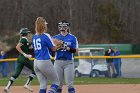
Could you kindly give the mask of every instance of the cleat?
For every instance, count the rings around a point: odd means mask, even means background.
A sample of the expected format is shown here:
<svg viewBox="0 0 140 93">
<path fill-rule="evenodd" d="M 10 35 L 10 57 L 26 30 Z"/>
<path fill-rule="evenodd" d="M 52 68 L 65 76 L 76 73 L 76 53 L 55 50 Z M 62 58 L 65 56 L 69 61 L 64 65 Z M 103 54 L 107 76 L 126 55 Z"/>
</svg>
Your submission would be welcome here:
<svg viewBox="0 0 140 93">
<path fill-rule="evenodd" d="M 33 92 L 33 90 L 30 85 L 26 85 L 25 83 L 24 88 L 26 89 L 32 92 Z"/>
<path fill-rule="evenodd" d="M 11 93 L 10 90 L 11 89 L 5 88 L 3 92 L 4 93 Z"/>
</svg>

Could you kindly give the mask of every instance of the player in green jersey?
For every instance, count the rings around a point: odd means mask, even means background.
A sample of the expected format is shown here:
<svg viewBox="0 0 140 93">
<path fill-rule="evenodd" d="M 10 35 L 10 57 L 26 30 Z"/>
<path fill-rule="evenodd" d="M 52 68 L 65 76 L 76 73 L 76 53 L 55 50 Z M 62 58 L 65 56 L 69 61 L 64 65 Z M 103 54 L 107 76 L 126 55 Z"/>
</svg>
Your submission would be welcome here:
<svg viewBox="0 0 140 93">
<path fill-rule="evenodd" d="M 29 34 L 30 32 L 28 28 L 21 28 L 20 31 L 20 38 L 19 42 L 16 47 L 17 51 L 18 49 L 19 55 L 17 59 L 17 65 L 16 70 L 14 74 L 10 79 L 7 85 L 4 89 L 4 92 L 6 93 L 10 93 L 10 88 L 13 83 L 15 80 L 20 74 L 24 66 L 28 67 L 30 70 L 31 68 L 32 74 L 30 74 L 26 83 L 24 86 L 24 88 L 28 89 L 29 91 L 33 91 L 30 86 L 31 81 L 32 81 L 35 76 L 35 73 L 33 67 L 33 62 L 32 62 L 28 59 L 32 57 L 32 55 L 30 55 L 29 50 L 29 44 L 28 40 L 29 38 Z"/>
</svg>

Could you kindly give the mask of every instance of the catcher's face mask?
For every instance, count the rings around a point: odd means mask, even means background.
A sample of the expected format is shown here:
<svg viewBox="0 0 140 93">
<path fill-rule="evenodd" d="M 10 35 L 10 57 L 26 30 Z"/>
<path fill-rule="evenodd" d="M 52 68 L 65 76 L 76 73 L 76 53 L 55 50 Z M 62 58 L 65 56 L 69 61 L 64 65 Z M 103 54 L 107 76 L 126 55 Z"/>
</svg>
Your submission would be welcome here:
<svg viewBox="0 0 140 93">
<path fill-rule="evenodd" d="M 69 23 L 65 22 L 61 21 L 63 22 L 58 23 L 58 30 L 61 31 L 67 31 L 69 28 Z"/>
</svg>

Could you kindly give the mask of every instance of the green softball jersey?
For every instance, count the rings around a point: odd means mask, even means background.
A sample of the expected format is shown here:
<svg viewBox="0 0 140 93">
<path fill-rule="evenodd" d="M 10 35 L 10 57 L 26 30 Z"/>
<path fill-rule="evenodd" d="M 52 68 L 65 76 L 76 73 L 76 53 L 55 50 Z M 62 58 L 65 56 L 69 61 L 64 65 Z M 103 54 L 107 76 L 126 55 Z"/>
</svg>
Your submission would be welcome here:
<svg viewBox="0 0 140 93">
<path fill-rule="evenodd" d="M 19 41 L 19 43 L 23 44 L 22 45 L 21 48 L 24 53 L 29 54 L 29 43 L 27 38 L 26 37 L 22 37 Z M 20 55 L 24 56 L 21 54 L 20 54 Z"/>
<path fill-rule="evenodd" d="M 29 54 L 30 54 L 29 51 L 29 43 L 27 38 L 26 37 L 22 37 L 19 41 L 19 43 L 21 43 L 22 44 L 21 49 L 24 53 Z M 19 55 L 17 61 L 17 62 L 24 63 L 30 61 L 27 57 L 26 59 L 23 54 L 19 53 Z"/>
</svg>

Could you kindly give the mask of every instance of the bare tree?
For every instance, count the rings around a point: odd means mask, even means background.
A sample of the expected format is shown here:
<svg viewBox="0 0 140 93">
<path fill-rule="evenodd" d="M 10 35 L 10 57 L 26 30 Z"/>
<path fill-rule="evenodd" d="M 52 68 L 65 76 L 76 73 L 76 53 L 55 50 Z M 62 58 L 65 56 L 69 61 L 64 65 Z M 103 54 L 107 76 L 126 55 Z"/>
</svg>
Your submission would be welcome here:
<svg viewBox="0 0 140 93">
<path fill-rule="evenodd" d="M 9 38 L 18 33 L 20 28 L 23 27 L 28 27 L 34 34 L 34 25 L 35 19 L 39 16 L 43 16 L 47 20 L 49 29 L 49 33 L 52 35 L 59 33 L 57 29 L 57 23 L 62 20 L 66 20 L 70 22 L 71 24 L 71 33 L 75 34 L 78 38 L 80 44 L 97 43 L 139 43 L 140 39 L 139 35 L 140 33 L 140 25 L 139 27 L 140 21 L 140 0 L 86 0 L 33 0 L 1 0 L 0 3 L 0 8 L 1 12 L 0 19 L 0 27 L 1 31 L 0 34 L 3 34 L 0 38 L 1 39 L 9 37 Z M 108 6 L 108 10 L 106 8 L 106 13 L 100 14 L 99 11 L 100 13 L 99 6 L 103 4 L 103 7 Z M 99 20 L 104 20 L 108 18 L 109 25 L 100 25 Z M 110 5 L 113 8 L 109 8 L 109 5 L 110 3 Z"/>
</svg>

